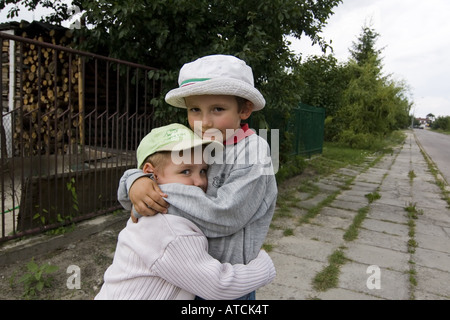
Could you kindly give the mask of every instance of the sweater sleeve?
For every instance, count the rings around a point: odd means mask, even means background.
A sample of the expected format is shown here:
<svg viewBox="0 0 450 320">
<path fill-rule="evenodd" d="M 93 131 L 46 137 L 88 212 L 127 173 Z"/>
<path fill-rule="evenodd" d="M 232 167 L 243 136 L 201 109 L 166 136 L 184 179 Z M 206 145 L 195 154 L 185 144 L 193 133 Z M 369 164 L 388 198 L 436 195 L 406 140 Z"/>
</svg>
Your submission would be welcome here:
<svg viewBox="0 0 450 320">
<path fill-rule="evenodd" d="M 139 178 L 145 176 L 150 176 L 144 173 L 141 169 L 130 169 L 125 171 L 119 182 L 117 194 L 118 200 L 121 205 L 127 210 L 131 210 L 132 206 L 131 200 L 129 198 L 129 190 L 134 182 Z"/>
<path fill-rule="evenodd" d="M 165 200 L 170 203 L 169 213 L 184 217 L 192 221 L 199 226 L 208 238 L 228 236 L 237 232 L 253 219 L 257 219 L 267 213 L 267 209 L 276 198 L 277 193 L 277 189 L 274 177 L 263 173 L 264 167 L 257 165 L 253 165 L 234 170 L 227 179 L 225 184 L 218 189 L 216 196 L 207 195 L 200 189 L 195 187 L 178 184 L 162 185 L 160 188 L 170 196 Z"/>
<path fill-rule="evenodd" d="M 209 255 L 206 250 L 207 246 L 207 241 L 205 237 L 191 236 L 180 236 L 167 247 L 165 253 L 153 266 L 153 270 L 162 278 L 176 286 L 203 298 L 209 300 L 229 300 L 238 298 L 263 286 L 271 282 L 274 278 L 276 274 L 275 268 L 271 259 L 265 251 L 260 251 L 259 255 L 247 265 L 239 264 L 232 265 L 228 263 L 221 263 Z"/>
</svg>

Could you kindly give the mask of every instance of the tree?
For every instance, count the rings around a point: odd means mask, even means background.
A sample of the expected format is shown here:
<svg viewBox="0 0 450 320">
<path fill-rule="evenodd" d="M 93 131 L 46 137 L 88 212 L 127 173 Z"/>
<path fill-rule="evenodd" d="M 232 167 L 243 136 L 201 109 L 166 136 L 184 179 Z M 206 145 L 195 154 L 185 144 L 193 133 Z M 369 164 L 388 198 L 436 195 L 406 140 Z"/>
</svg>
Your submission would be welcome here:
<svg viewBox="0 0 450 320">
<path fill-rule="evenodd" d="M 427 113 L 426 119 L 427 117 L 427 121 L 432 123 L 434 122 L 436 118 L 434 114 L 430 113 L 428 115 Z"/>
<path fill-rule="evenodd" d="M 382 49 L 376 49 L 376 42 L 379 38 L 380 34 L 375 31 L 372 27 L 365 25 L 362 27 L 362 31 L 357 40 L 357 42 L 352 42 L 352 48 L 349 49 L 352 58 L 361 66 L 367 63 L 371 63 L 378 68 L 381 73 L 381 68 L 382 56 L 381 58 Z"/>
<path fill-rule="evenodd" d="M 302 102 L 314 106 L 324 108 L 327 116 L 333 117 L 336 113 L 341 105 L 342 94 L 348 84 L 349 80 L 347 69 L 345 65 L 338 63 L 337 59 L 332 55 L 325 55 L 321 56 L 314 56 L 308 57 L 306 61 L 302 63 L 295 69 L 301 79 L 302 83 L 300 89 Z"/>
<path fill-rule="evenodd" d="M 314 44 L 318 44 L 325 50 L 328 45 L 321 37 L 320 33 L 327 20 L 333 13 L 332 9 L 343 0 L 194 0 L 124 0 L 120 1 L 100 0 L 73 0 L 71 5 L 76 5 L 81 9 L 86 26 L 74 38 L 80 40 L 78 48 L 90 51 L 106 53 L 112 57 L 152 66 L 160 69 L 160 73 L 152 73 L 151 77 L 157 77 L 163 80 L 162 98 L 166 91 L 177 86 L 178 71 L 184 63 L 209 54 L 232 54 L 246 61 L 253 68 L 256 85 L 266 98 L 267 106 L 262 112 L 255 113 L 255 122 L 267 126 L 267 119 L 277 118 L 277 127 L 283 129 L 290 115 L 290 110 L 298 105 L 300 101 L 298 75 L 287 71 L 293 69 L 298 63 L 298 58 L 290 50 L 286 35 L 291 35 L 298 38 L 305 36 L 311 38 Z M 152 102 L 158 108 L 160 118 L 167 122 L 180 121 L 184 111 L 166 106 L 164 100 L 160 98 Z M 56 11 L 49 19 L 54 22 L 66 20 L 71 8 L 64 7 L 59 0 L 51 7 Z M 34 9 L 38 3 L 52 3 L 47 0 L 3 0 L 0 4 L 0 9 L 7 3 L 21 4 Z"/>
<path fill-rule="evenodd" d="M 346 67 L 349 77 L 348 87 L 342 92 L 341 105 L 335 117 L 327 122 L 327 126 L 333 129 L 333 139 L 357 148 L 371 148 L 380 140 L 394 130 L 407 127 L 410 121 L 409 114 L 411 106 L 406 94 L 408 89 L 405 84 L 396 82 L 388 76 L 383 76 L 380 56 L 381 50 L 376 50 L 376 41 L 379 35 L 371 27 L 364 27 L 362 33 L 350 51 L 352 56 Z"/>
<path fill-rule="evenodd" d="M 432 125 L 432 129 L 436 130 L 449 131 L 450 131 L 450 116 L 438 116 L 440 117 L 436 118 Z"/>
</svg>

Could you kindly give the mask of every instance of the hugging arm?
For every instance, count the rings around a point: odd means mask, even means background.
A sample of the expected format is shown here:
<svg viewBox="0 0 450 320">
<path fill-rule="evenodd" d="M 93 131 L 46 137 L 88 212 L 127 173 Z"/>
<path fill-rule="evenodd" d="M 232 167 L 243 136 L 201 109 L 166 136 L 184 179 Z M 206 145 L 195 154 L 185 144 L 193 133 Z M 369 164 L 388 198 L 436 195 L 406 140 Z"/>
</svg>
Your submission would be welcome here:
<svg viewBox="0 0 450 320">
<path fill-rule="evenodd" d="M 261 210 L 261 206 L 266 206 L 266 209 L 276 196 L 276 191 L 267 193 L 267 188 L 276 187 L 276 185 L 270 183 L 270 179 L 274 179 L 273 176 L 262 174 L 263 166 L 256 165 L 252 165 L 234 170 L 226 180 L 226 183 L 218 189 L 216 196 L 211 196 L 203 193 L 201 189 L 195 187 L 178 184 L 162 185 L 162 190 L 169 194 L 167 200 L 170 204 L 169 213 L 184 217 L 192 221 L 200 227 L 207 237 L 213 238 L 227 236 L 235 233 L 241 229 L 251 220 L 259 218 L 255 213 L 266 214 L 267 210 Z"/>
</svg>

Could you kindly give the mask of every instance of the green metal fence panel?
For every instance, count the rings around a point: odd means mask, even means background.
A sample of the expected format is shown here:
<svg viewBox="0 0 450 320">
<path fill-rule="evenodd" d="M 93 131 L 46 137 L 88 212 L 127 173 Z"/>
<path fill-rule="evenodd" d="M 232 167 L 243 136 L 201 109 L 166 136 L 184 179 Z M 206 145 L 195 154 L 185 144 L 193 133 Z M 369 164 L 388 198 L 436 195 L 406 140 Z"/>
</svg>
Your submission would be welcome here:
<svg viewBox="0 0 450 320">
<path fill-rule="evenodd" d="M 324 135 L 325 109 L 312 106 L 306 104 L 300 103 L 297 107 L 293 109 L 291 116 L 288 122 L 284 123 L 282 119 L 275 117 L 266 116 L 265 120 L 271 129 L 280 129 L 279 141 L 279 145 L 282 146 L 287 139 L 291 141 L 291 149 L 287 154 L 294 155 L 300 155 L 309 157 L 314 154 L 322 154 Z M 249 120 L 250 127 L 257 130 L 260 129 L 258 124 L 252 116 Z"/>
<path fill-rule="evenodd" d="M 293 146 L 293 154 L 300 155 L 310 156 L 314 154 L 322 153 L 323 148 L 324 132 L 325 109 L 312 106 L 300 103 L 291 119 L 291 127 L 294 133 Z"/>
</svg>

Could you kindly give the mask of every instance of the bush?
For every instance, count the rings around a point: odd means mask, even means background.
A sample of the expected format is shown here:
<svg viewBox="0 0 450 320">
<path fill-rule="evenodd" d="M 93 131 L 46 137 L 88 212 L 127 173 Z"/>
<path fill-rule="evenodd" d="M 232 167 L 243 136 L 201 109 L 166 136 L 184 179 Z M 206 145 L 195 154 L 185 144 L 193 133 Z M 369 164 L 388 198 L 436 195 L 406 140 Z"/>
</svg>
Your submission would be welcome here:
<svg viewBox="0 0 450 320">
<path fill-rule="evenodd" d="M 382 139 L 375 135 L 367 133 L 355 133 L 351 130 L 344 130 L 339 134 L 338 141 L 340 143 L 346 145 L 352 148 L 358 149 L 373 150 L 379 150 L 383 147 L 383 143 Z"/>
<path fill-rule="evenodd" d="M 432 125 L 432 129 L 439 130 L 439 129 L 445 131 L 450 131 L 450 116 L 443 117 L 441 116 L 434 121 Z"/>
</svg>

